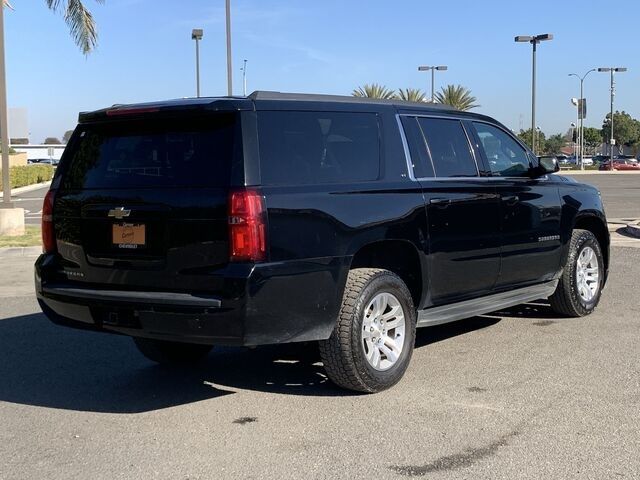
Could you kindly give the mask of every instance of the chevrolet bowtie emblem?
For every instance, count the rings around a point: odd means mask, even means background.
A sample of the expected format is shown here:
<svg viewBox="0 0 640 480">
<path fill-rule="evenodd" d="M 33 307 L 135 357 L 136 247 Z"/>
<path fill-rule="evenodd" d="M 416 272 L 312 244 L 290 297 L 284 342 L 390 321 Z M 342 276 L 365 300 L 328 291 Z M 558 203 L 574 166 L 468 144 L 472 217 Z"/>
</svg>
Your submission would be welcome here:
<svg viewBox="0 0 640 480">
<path fill-rule="evenodd" d="M 123 207 L 113 209 L 109 210 L 108 215 L 109 217 L 113 217 L 117 219 L 121 219 L 129 216 L 131 212 L 132 211 Z"/>
</svg>

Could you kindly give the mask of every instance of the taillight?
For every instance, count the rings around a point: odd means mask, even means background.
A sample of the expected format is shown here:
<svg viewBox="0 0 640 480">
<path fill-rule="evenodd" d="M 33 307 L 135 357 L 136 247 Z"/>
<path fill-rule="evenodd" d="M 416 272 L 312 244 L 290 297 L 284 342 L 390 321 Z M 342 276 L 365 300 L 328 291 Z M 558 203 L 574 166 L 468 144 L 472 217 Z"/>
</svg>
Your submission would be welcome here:
<svg viewBox="0 0 640 480">
<path fill-rule="evenodd" d="M 258 262 L 266 259 L 266 215 L 263 197 L 257 191 L 249 189 L 231 191 L 229 198 L 229 213 L 230 261 L 245 261 Z"/>
<path fill-rule="evenodd" d="M 43 253 L 51 253 L 55 252 L 57 248 L 53 222 L 53 209 L 55 194 L 55 190 L 49 190 L 44 199 L 42 211 L 42 237 Z"/>
</svg>

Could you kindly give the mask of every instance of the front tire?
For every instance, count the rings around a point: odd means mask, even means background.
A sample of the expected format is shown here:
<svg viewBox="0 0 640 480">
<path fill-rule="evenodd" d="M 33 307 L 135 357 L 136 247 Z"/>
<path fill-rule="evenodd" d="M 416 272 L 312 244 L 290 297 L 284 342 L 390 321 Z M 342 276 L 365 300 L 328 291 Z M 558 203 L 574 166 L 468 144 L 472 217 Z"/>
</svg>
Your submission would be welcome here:
<svg viewBox="0 0 640 480">
<path fill-rule="evenodd" d="M 319 343 L 320 354 L 329 378 L 336 384 L 347 389 L 370 393 L 382 391 L 396 384 L 403 377 L 411 358 L 415 341 L 416 313 L 410 292 L 404 282 L 396 275 L 388 270 L 365 268 L 359 268 L 349 272 L 338 320 L 330 338 Z"/>
<path fill-rule="evenodd" d="M 570 243 L 568 259 L 556 290 L 553 295 L 549 298 L 551 307 L 555 312 L 572 317 L 578 317 L 585 316 L 593 312 L 600 300 L 604 277 L 605 265 L 601 249 L 598 240 L 591 231 L 577 229 L 573 231 Z"/>
<path fill-rule="evenodd" d="M 138 337 L 134 337 L 133 340 L 137 348 L 146 358 L 162 365 L 173 366 L 183 366 L 197 363 L 205 358 L 213 347 L 209 345 L 194 344 L 151 339 Z"/>
</svg>

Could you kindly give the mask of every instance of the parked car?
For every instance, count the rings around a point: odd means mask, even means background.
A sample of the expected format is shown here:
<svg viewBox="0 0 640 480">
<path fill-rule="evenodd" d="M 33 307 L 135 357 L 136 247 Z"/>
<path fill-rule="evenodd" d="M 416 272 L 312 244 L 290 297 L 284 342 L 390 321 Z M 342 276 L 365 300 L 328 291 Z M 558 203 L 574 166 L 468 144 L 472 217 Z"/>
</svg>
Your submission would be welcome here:
<svg viewBox="0 0 640 480">
<path fill-rule="evenodd" d="M 587 166 L 591 166 L 594 165 L 594 161 L 592 157 L 588 156 L 585 156 L 581 158 L 583 165 Z"/>
<path fill-rule="evenodd" d="M 42 217 L 43 253 L 35 263 L 35 286 L 39 305 L 53 323 L 131 336 L 142 354 L 159 363 L 192 363 L 206 356 L 213 345 L 255 345 L 316 341 L 329 379 L 348 389 L 373 393 L 390 387 L 402 378 L 413 352 L 416 328 L 445 323 L 544 298 L 560 315 L 577 317 L 591 314 L 598 304 L 609 270 L 609 235 L 600 195 L 595 188 L 556 174 L 557 163 L 538 159 L 504 126 L 490 117 L 435 105 L 388 100 L 257 92 L 246 98 L 204 98 L 118 106 L 82 114 L 45 198 Z"/>
<path fill-rule="evenodd" d="M 614 158 L 613 163 L 613 170 L 624 171 L 629 171 L 640 170 L 640 165 L 638 161 L 632 157 L 625 156 L 621 158 L 619 157 Z M 611 161 L 605 161 L 599 165 L 599 170 L 610 170 Z"/>
<path fill-rule="evenodd" d="M 601 163 L 609 160 L 609 155 L 599 154 L 594 156 L 593 155 L 592 159 L 595 165 L 600 165 Z"/>
<path fill-rule="evenodd" d="M 568 164 L 569 162 L 569 158 L 567 155 L 561 154 L 559 155 L 555 155 L 556 158 L 560 164 Z"/>
</svg>

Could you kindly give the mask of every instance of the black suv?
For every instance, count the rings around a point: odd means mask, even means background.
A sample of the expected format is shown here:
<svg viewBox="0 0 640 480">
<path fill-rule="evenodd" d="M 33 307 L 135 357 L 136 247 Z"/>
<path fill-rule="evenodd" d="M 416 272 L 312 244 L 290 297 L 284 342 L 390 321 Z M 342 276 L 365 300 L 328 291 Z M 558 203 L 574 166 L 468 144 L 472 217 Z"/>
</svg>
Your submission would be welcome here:
<svg viewBox="0 0 640 480">
<path fill-rule="evenodd" d="M 215 345 L 253 345 L 317 341 L 328 376 L 342 387 L 367 392 L 381 391 L 397 382 L 406 370 L 414 347 L 415 328 L 453 321 L 548 297 L 553 309 L 564 316 L 588 315 L 597 306 L 609 269 L 609 237 L 601 197 L 596 189 L 557 175 L 554 161 L 538 160 L 509 130 L 491 118 L 434 105 L 367 99 L 258 92 L 248 97 L 203 98 L 114 107 L 82 115 L 54 177 L 43 207 L 43 254 L 36 262 L 36 292 L 43 311 L 55 324 L 130 335 L 144 356 L 161 363 L 197 361 Z"/>
</svg>

